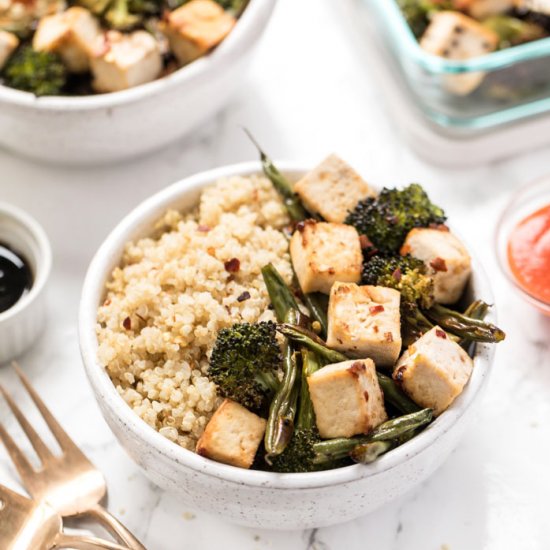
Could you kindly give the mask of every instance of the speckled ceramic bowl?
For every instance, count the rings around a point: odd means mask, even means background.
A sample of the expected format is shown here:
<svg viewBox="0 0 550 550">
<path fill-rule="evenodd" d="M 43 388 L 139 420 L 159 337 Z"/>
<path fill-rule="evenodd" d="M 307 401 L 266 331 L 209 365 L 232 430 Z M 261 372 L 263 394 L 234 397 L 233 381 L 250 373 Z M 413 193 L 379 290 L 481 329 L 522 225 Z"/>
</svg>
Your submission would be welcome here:
<svg viewBox="0 0 550 550">
<path fill-rule="evenodd" d="M 418 436 L 369 465 L 355 465 L 329 471 L 301 474 L 281 474 L 245 470 L 211 461 L 182 448 L 166 439 L 135 415 L 119 395 L 97 359 L 97 340 L 95 332 L 97 309 L 104 296 L 104 288 L 112 269 L 119 263 L 125 242 L 148 235 L 154 224 L 168 208 L 189 209 L 197 204 L 202 189 L 221 177 L 252 174 L 260 171 L 259 163 L 246 163 L 205 172 L 180 181 L 145 201 L 126 217 L 107 238 L 90 265 L 84 284 L 80 308 L 79 329 L 81 350 L 88 377 L 103 414 L 120 443 L 150 479 L 162 487 L 181 496 L 188 505 L 222 516 L 237 523 L 264 528 L 289 529 L 317 527 L 349 520 L 369 512 L 389 502 L 417 485 L 433 473 L 451 453 L 470 421 L 490 373 L 494 347 L 479 345 L 476 352 L 474 372 L 463 393 L 450 408 Z M 493 303 L 490 285 L 479 264 L 475 260 L 469 292 L 471 296 Z M 292 179 L 298 179 L 306 170 L 302 167 L 279 163 L 282 170 Z"/>
<path fill-rule="evenodd" d="M 0 145 L 24 155 L 53 163 L 95 165 L 139 156 L 159 148 L 190 132 L 208 117 L 223 107 L 242 83 L 243 76 L 258 42 L 268 22 L 276 0 L 251 0 L 233 31 L 213 52 L 163 78 L 130 89 L 112 93 L 77 97 L 36 97 L 32 94 L 0 85 Z"/>
</svg>

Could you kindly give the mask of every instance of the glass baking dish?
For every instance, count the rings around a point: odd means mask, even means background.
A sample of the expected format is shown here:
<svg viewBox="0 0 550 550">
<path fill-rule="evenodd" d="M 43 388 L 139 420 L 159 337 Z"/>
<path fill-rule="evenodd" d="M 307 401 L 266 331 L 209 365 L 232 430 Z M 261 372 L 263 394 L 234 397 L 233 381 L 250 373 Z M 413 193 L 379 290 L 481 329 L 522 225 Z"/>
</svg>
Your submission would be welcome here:
<svg viewBox="0 0 550 550">
<path fill-rule="evenodd" d="M 395 0 L 363 0 L 376 19 L 375 23 L 379 31 L 378 35 L 387 43 L 392 54 L 396 58 L 416 102 L 427 117 L 441 127 L 458 129 L 485 130 L 550 111 L 550 37 L 464 61 L 450 60 L 426 53 L 419 45 Z M 480 85 L 467 95 L 459 95 L 450 91 L 450 83 L 458 77 L 475 78 L 476 72 L 480 77 Z"/>
</svg>

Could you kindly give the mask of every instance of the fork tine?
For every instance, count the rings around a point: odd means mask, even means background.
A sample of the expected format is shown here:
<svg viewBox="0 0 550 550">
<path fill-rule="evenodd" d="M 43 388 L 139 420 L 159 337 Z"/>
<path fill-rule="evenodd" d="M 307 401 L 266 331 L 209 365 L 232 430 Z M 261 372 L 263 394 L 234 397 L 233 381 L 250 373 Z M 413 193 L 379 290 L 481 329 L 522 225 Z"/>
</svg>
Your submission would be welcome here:
<svg viewBox="0 0 550 550">
<path fill-rule="evenodd" d="M 58 442 L 63 451 L 69 450 L 72 452 L 76 452 L 81 453 L 77 446 L 63 429 L 38 395 L 31 385 L 28 379 L 16 362 L 12 362 L 12 366 L 38 409 L 42 415 L 46 423 Z"/>
<path fill-rule="evenodd" d="M 25 484 L 29 478 L 35 474 L 35 471 L 23 452 L 20 449 L 5 429 L 2 423 L 0 423 L 0 437 L 10 457 Z"/>
<path fill-rule="evenodd" d="M 0 391 L 26 435 L 31 443 L 42 463 L 44 463 L 53 456 L 50 450 L 39 436 L 8 393 L 0 383 Z"/>
</svg>

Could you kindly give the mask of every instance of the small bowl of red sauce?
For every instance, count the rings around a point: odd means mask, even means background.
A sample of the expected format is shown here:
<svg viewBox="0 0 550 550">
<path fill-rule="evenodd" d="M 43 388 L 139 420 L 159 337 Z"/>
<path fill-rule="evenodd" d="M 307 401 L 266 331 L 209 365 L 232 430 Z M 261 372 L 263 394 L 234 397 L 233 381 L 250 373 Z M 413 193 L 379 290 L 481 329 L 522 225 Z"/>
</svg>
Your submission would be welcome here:
<svg viewBox="0 0 550 550">
<path fill-rule="evenodd" d="M 525 299 L 544 313 L 550 316 L 550 175 L 522 189 L 514 195 L 501 216 L 497 229 L 496 238 L 498 259 L 506 276 Z"/>
</svg>

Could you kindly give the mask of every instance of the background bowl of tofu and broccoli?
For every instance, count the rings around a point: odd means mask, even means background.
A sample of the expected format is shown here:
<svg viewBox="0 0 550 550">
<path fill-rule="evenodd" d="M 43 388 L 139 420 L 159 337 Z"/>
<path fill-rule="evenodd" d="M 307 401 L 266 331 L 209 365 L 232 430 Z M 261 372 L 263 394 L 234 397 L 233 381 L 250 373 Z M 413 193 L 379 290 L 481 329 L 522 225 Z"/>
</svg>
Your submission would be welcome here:
<svg viewBox="0 0 550 550">
<path fill-rule="evenodd" d="M 186 134 L 227 102 L 240 83 L 254 49 L 269 20 L 276 0 L 189 0 L 182 2 L 166 0 L 136 1 L 131 5 L 132 0 L 94 1 L 35 0 L 29 3 L 8 0 L 0 8 L 0 145 L 29 157 L 60 164 L 93 164 L 117 161 L 155 150 Z M 27 17 L 24 11 L 31 8 L 33 12 Z"/>
<path fill-rule="evenodd" d="M 168 209 L 190 212 L 196 208 L 203 191 L 220 179 L 261 174 L 261 165 L 253 162 L 212 170 L 182 180 L 148 199 L 126 217 L 104 242 L 91 264 L 84 284 L 80 307 L 79 332 L 81 351 L 88 377 L 103 415 L 119 442 L 150 479 L 161 487 L 178 495 L 189 505 L 224 517 L 233 522 L 258 527 L 280 529 L 310 528 L 346 521 L 367 513 L 395 499 L 416 486 L 432 474 L 452 452 L 475 415 L 475 410 L 488 380 L 492 366 L 494 345 L 477 344 L 473 355 L 473 372 L 467 385 L 446 411 L 417 436 L 369 464 L 356 464 L 328 470 L 303 473 L 280 473 L 241 468 L 217 462 L 174 443 L 138 416 L 112 381 L 108 371 L 99 359 L 98 308 L 110 301 L 106 295 L 106 285 L 121 260 L 128 242 L 151 235 Z M 464 297 L 465 303 L 478 299 L 493 304 L 491 286 L 478 262 L 473 257 L 471 275 Z M 294 183 L 308 172 L 303 166 L 281 163 L 280 170 Z M 494 312 L 487 318 L 494 321 Z M 205 230 L 199 225 L 197 231 Z"/>
</svg>

